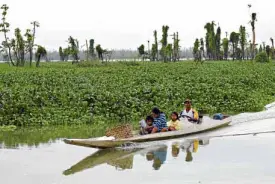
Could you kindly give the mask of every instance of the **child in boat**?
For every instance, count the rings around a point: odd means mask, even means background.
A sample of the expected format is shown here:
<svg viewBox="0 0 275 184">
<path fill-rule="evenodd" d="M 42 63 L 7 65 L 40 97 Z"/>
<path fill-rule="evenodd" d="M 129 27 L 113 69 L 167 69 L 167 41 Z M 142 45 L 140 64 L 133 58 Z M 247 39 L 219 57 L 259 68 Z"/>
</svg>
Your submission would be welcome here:
<svg viewBox="0 0 275 184">
<path fill-rule="evenodd" d="M 154 121 L 153 117 L 149 116 L 147 116 L 145 120 L 140 121 L 141 128 L 140 129 L 140 133 L 141 135 L 150 134 L 152 131 L 154 127 L 153 126 L 153 121 Z"/>
<path fill-rule="evenodd" d="M 170 131 L 174 131 L 179 130 L 181 129 L 180 124 L 179 117 L 177 112 L 173 112 L 171 115 L 171 120 L 167 123 L 168 127 L 169 132 Z"/>
</svg>

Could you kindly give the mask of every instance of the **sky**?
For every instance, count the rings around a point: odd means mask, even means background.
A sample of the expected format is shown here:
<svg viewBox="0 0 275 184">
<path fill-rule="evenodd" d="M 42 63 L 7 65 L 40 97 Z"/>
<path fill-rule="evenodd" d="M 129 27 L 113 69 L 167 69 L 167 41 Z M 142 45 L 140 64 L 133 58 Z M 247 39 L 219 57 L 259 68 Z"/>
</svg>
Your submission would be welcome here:
<svg viewBox="0 0 275 184">
<path fill-rule="evenodd" d="M 81 45 L 85 45 L 85 40 L 95 39 L 95 44 L 101 44 L 102 47 L 108 49 L 136 49 L 139 45 L 144 44 L 147 46 L 147 40 L 153 41 L 153 31 L 158 30 L 158 39 L 161 40 L 161 29 L 162 25 L 166 25 L 170 26 L 169 35 L 179 31 L 180 45 L 183 47 L 191 47 L 196 38 L 204 38 L 205 34 L 204 25 L 208 22 L 214 21 L 220 25 L 224 37 L 226 32 L 239 31 L 240 24 L 246 26 L 251 39 L 252 35 L 249 23 L 251 13 L 256 11 L 258 18 L 256 25 L 256 41 L 261 44 L 264 40 L 267 44 L 270 44 L 270 37 L 275 37 L 275 14 L 274 10 L 275 4 L 275 0 L 232 0 L 228 1 L 220 0 L 120 0 L 35 0 L 1 0 L 0 4 L 6 3 L 10 8 L 8 12 L 7 19 L 11 24 L 12 32 L 9 33 L 9 37 L 13 37 L 14 29 L 18 27 L 23 31 L 31 27 L 30 21 L 38 21 L 41 27 L 37 29 L 36 43 L 45 47 L 49 50 L 57 50 L 59 46 L 67 46 L 67 40 L 70 35 L 78 39 Z M 248 4 L 252 4 L 249 14 Z M 0 38 L 1 43 L 4 37 L 1 33 Z"/>
</svg>

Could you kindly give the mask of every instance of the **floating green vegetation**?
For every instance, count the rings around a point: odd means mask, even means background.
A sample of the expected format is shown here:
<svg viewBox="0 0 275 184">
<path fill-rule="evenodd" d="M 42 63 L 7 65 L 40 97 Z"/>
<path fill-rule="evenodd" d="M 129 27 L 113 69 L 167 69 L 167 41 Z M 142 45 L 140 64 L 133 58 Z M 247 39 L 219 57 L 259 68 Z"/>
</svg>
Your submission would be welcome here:
<svg viewBox="0 0 275 184">
<path fill-rule="evenodd" d="M 209 113 L 221 112 L 226 113 L 232 113 L 262 110 L 263 106 L 273 101 L 275 96 L 275 63 L 264 64 L 252 62 L 207 62 L 202 65 L 188 62 L 163 63 L 159 62 L 145 63 L 141 62 L 137 64 L 133 63 L 127 64 L 123 62 L 89 67 L 81 67 L 66 62 L 61 63 L 44 63 L 41 68 L 8 68 L 0 64 L 0 125 L 31 126 L 64 125 L 75 125 L 92 124 L 100 127 L 109 125 L 114 123 L 131 122 L 138 120 L 148 114 L 153 107 L 157 106 L 163 111 L 168 114 L 182 109 L 182 103 L 185 98 L 193 99 L 193 105 L 199 110 Z"/>
</svg>

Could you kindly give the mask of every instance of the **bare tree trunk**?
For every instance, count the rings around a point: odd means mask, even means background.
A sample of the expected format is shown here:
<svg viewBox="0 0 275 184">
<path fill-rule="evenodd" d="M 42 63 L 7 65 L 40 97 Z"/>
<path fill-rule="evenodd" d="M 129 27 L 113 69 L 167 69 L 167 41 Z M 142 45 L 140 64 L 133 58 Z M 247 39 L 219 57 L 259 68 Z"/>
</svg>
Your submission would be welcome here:
<svg viewBox="0 0 275 184">
<path fill-rule="evenodd" d="M 36 67 L 39 67 L 40 63 L 41 56 L 42 55 L 38 54 L 36 65 Z"/>
<path fill-rule="evenodd" d="M 32 65 L 32 57 L 33 53 L 32 49 L 33 51 L 32 45 L 30 49 L 29 48 L 30 60 L 30 68 Z"/>
<path fill-rule="evenodd" d="M 245 60 L 245 50 L 243 46 L 242 51 L 242 59 Z"/>
<path fill-rule="evenodd" d="M 87 51 L 86 56 L 86 61 L 90 60 L 89 59 L 89 52 L 88 43 L 86 39 L 86 47 Z"/>
<path fill-rule="evenodd" d="M 32 43 L 30 49 L 30 68 L 32 66 L 33 52 L 34 41 L 35 39 L 36 27 L 37 25 L 35 21 L 33 24 L 33 38 Z"/>
<path fill-rule="evenodd" d="M 235 45 L 233 43 L 233 62 L 235 59 Z"/>
<path fill-rule="evenodd" d="M 255 29 L 253 29 L 253 37 L 252 50 L 252 58 L 251 59 L 253 60 L 255 56 L 255 37 L 256 39 L 255 33 Z"/>
</svg>

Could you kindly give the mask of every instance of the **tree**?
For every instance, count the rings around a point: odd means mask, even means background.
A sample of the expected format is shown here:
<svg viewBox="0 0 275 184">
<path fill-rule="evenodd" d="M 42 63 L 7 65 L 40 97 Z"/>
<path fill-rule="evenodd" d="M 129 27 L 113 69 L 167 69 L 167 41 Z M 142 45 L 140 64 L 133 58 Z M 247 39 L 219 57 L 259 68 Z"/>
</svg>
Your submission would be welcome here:
<svg viewBox="0 0 275 184">
<path fill-rule="evenodd" d="M 9 58 L 8 54 L 7 49 L 2 46 L 0 46 L 0 52 L 3 58 L 3 61 L 7 61 L 8 63 L 9 59 Z"/>
<path fill-rule="evenodd" d="M 165 50 L 165 54 L 167 58 L 168 61 L 171 61 L 172 59 L 173 52 L 173 48 L 172 44 L 168 44 Z"/>
<path fill-rule="evenodd" d="M 154 52 L 156 53 L 156 60 L 158 61 L 159 60 L 159 56 L 158 45 L 157 32 L 155 29 L 154 34 L 154 40 L 155 48 Z M 152 49 L 153 51 L 153 48 Z"/>
<path fill-rule="evenodd" d="M 239 34 L 235 32 L 232 32 L 230 35 L 230 42 L 232 43 L 233 53 L 233 59 L 234 61 L 237 56 L 237 53 L 236 53 L 238 46 L 239 38 Z"/>
<path fill-rule="evenodd" d="M 206 50 L 207 56 L 210 60 L 211 56 L 211 52 L 210 43 L 210 38 L 211 40 L 210 36 L 211 32 L 210 34 L 211 30 L 211 25 L 212 24 L 208 23 L 203 27 L 206 29 L 206 35 L 205 39 L 206 43 Z"/>
<path fill-rule="evenodd" d="M 266 50 L 266 47 L 265 42 L 262 42 L 263 46 L 263 50 Z"/>
<path fill-rule="evenodd" d="M 99 43 L 96 47 L 96 50 L 98 54 L 98 58 L 103 61 L 103 54 L 104 50 L 102 49 L 100 44 Z"/>
<path fill-rule="evenodd" d="M 34 45 L 34 44 L 36 32 L 36 28 L 40 27 L 40 26 L 39 22 L 35 21 L 31 22 L 32 26 L 33 25 L 32 35 L 32 39 L 31 42 L 32 40 L 30 47 L 29 46 L 30 61 L 30 66 L 32 66 L 33 49 Z"/>
<path fill-rule="evenodd" d="M 207 32 L 206 33 L 206 39 L 205 37 L 206 43 L 206 51 L 209 59 L 216 59 L 216 54 L 217 46 L 215 33 L 214 29 L 215 27 L 215 23 L 213 20 L 210 24 L 209 22 L 203 27 L 205 28 Z"/>
<path fill-rule="evenodd" d="M 200 45 L 199 39 L 196 39 L 194 43 L 193 52 L 193 56 L 195 61 L 201 61 L 199 49 L 199 45 Z"/>
<path fill-rule="evenodd" d="M 179 32 L 173 34 L 173 41 L 174 39 L 173 46 L 173 61 L 179 60 L 179 54 L 180 50 L 179 41 L 180 41 L 178 37 L 178 33 Z"/>
<path fill-rule="evenodd" d="M 204 41 L 202 37 L 200 40 L 200 44 L 201 48 L 200 46 L 200 51 L 202 56 L 205 57 L 204 45 Z"/>
<path fill-rule="evenodd" d="M 218 27 L 216 32 L 215 39 L 216 45 L 215 43 L 216 47 L 216 59 L 218 59 L 218 61 L 221 57 L 220 53 L 221 39 L 221 29 L 222 28 Z"/>
<path fill-rule="evenodd" d="M 157 60 L 157 46 L 154 42 L 154 44 L 152 44 L 152 49 L 150 55 L 151 53 L 151 58 L 153 61 Z"/>
<path fill-rule="evenodd" d="M 92 59 L 96 58 L 95 57 L 95 55 L 94 42 L 95 44 L 94 39 L 90 39 L 89 44 L 89 53 Z"/>
<path fill-rule="evenodd" d="M 212 59 L 217 59 L 217 55 L 216 51 L 217 45 L 216 47 L 216 42 L 215 29 L 215 25 L 216 25 L 214 21 L 212 21 L 211 24 L 210 40 L 210 46 L 212 53 Z"/>
<path fill-rule="evenodd" d="M 238 47 L 236 47 L 235 54 L 236 59 L 238 60 L 242 60 L 242 50 Z"/>
<path fill-rule="evenodd" d="M 69 48 L 65 48 L 63 51 L 64 61 L 68 61 L 70 53 L 70 49 Z"/>
<path fill-rule="evenodd" d="M 47 53 L 46 49 L 43 47 L 39 45 L 38 46 L 37 50 L 35 54 L 36 60 L 36 67 L 39 67 L 40 65 L 40 59 L 44 57 L 46 57 Z"/>
<path fill-rule="evenodd" d="M 59 47 L 59 52 L 60 60 L 63 61 L 65 60 L 65 58 L 62 47 Z"/>
<path fill-rule="evenodd" d="M 269 59 L 266 52 L 260 52 L 256 55 L 255 60 L 257 62 L 264 63 L 269 62 Z"/>
<path fill-rule="evenodd" d="M 240 42 L 242 54 L 242 58 L 244 61 L 245 57 L 245 52 L 246 38 L 246 28 L 244 26 L 240 26 L 239 30 L 240 38 Z"/>
<path fill-rule="evenodd" d="M 30 56 L 30 67 L 32 64 L 31 65 L 32 60 L 31 62 L 32 49 L 33 37 L 31 33 L 31 30 L 29 29 L 27 29 L 25 35 L 24 35 L 26 38 L 26 46 Z"/>
<path fill-rule="evenodd" d="M 143 61 L 144 61 L 145 49 L 145 47 L 142 43 L 142 45 L 138 47 L 138 52 L 140 56 L 141 56 Z"/>
<path fill-rule="evenodd" d="M 104 58 L 106 59 L 106 62 L 110 61 L 110 60 L 112 56 L 113 52 L 111 49 L 110 51 L 105 49 L 103 51 Z"/>
<path fill-rule="evenodd" d="M 266 49 L 266 53 L 268 57 L 268 60 L 270 58 L 271 50 L 270 46 L 268 44 L 265 49 Z"/>
<path fill-rule="evenodd" d="M 11 46 L 14 52 L 14 54 L 16 58 L 16 66 L 24 66 L 25 62 L 25 42 L 21 33 L 21 30 L 18 28 L 16 28 L 15 31 L 15 39 L 12 39 L 11 42 Z"/>
<path fill-rule="evenodd" d="M 222 41 L 223 51 L 224 55 L 224 59 L 227 60 L 228 58 L 229 44 L 229 40 L 226 38 L 225 37 Z"/>
<path fill-rule="evenodd" d="M 167 54 L 166 49 L 168 42 L 168 34 L 169 26 L 164 26 L 162 27 L 162 31 L 163 35 L 162 33 L 162 38 L 160 42 L 161 42 L 162 46 L 160 53 L 162 57 L 162 58 L 165 62 L 167 59 L 166 52 Z"/>
<path fill-rule="evenodd" d="M 275 58 L 275 51 L 274 46 L 274 42 L 273 38 L 270 38 L 272 46 L 271 44 L 272 48 L 271 49 L 272 60 L 273 59 Z"/>
<path fill-rule="evenodd" d="M 262 44 L 261 46 L 260 44 L 259 52 L 263 52 Z"/>
<path fill-rule="evenodd" d="M 180 58 L 180 47 L 181 49 L 180 43 L 179 34 L 177 31 L 176 35 L 176 39 L 177 49 L 177 54 L 176 58 L 179 62 Z"/>
<path fill-rule="evenodd" d="M 153 61 L 158 60 L 158 44 L 157 35 L 157 31 L 156 30 L 153 32 L 154 36 L 154 43 L 152 45 L 151 54 L 150 52 L 151 58 Z"/>
<path fill-rule="evenodd" d="M 252 29 L 253 36 L 252 43 L 252 59 L 254 59 L 255 51 L 255 45 L 256 47 L 255 42 L 256 37 L 255 28 L 255 22 L 257 21 L 256 14 L 257 13 L 252 13 L 251 17 L 251 21 L 250 21 Z"/>
<path fill-rule="evenodd" d="M 9 29 L 10 25 L 6 20 L 7 10 L 10 8 L 5 4 L 3 4 L 1 8 L 2 12 L 2 23 L 0 23 L 0 32 L 3 32 L 5 40 L 2 44 L 4 48 L 7 48 L 8 52 L 9 59 L 12 65 L 14 66 L 14 63 L 12 59 L 11 52 L 11 46 L 9 42 L 9 37 L 8 39 L 7 34 L 10 30 Z"/>
<path fill-rule="evenodd" d="M 77 39 L 74 39 L 71 35 L 68 40 L 69 44 L 70 55 L 72 55 L 74 61 L 78 62 L 79 58 L 78 54 L 79 52 L 79 44 Z"/>
</svg>

